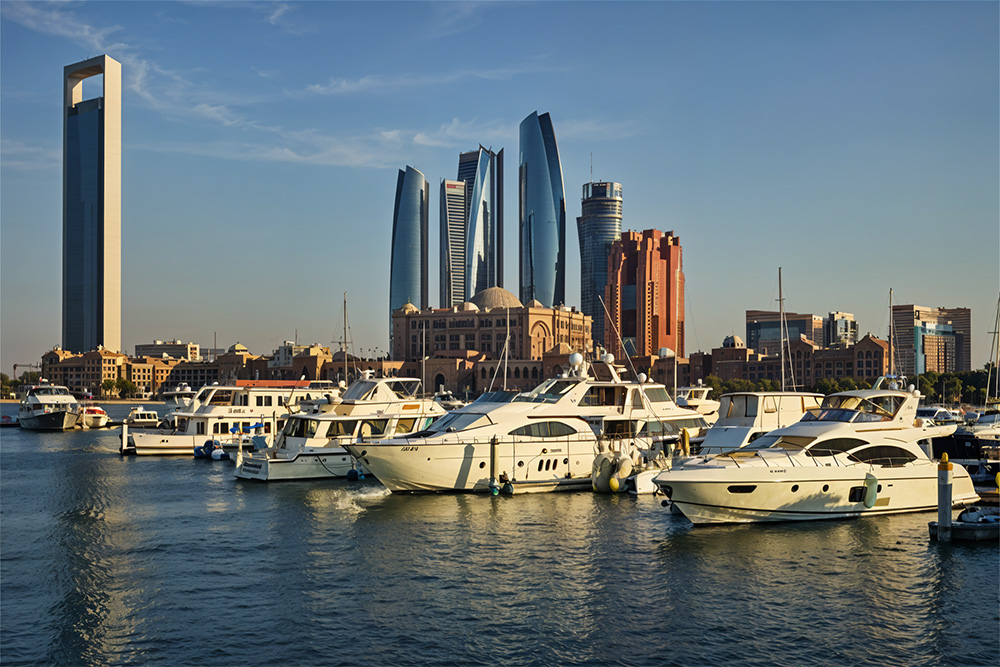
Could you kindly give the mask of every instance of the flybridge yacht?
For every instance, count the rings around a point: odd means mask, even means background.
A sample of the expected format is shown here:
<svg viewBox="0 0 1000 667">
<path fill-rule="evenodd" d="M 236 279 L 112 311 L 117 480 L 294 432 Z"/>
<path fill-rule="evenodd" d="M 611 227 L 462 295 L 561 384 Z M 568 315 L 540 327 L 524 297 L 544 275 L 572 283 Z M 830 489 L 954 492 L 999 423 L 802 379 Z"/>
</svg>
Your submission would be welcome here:
<svg viewBox="0 0 1000 667">
<path fill-rule="evenodd" d="M 172 389 L 163 392 L 164 401 L 167 406 L 172 408 L 181 407 L 188 407 L 197 393 L 186 383 L 181 383 Z"/>
<path fill-rule="evenodd" d="M 592 488 L 592 464 L 607 442 L 598 437 L 618 438 L 629 443 L 645 428 L 649 432 L 706 425 L 700 416 L 675 406 L 662 385 L 622 381 L 613 365 L 613 358 L 586 367 L 579 353 L 570 357 L 572 372 L 567 375 L 547 380 L 529 393 L 511 395 L 503 391 L 487 394 L 471 404 L 449 413 L 426 429 L 408 436 L 373 442 L 347 444 L 348 451 L 392 492 L 497 492 L 519 493 Z M 662 427 L 661 417 L 668 415 L 687 421 Z"/>
<path fill-rule="evenodd" d="M 37 430 L 65 430 L 74 428 L 78 421 L 80 407 L 78 403 L 66 387 L 48 384 L 44 379 L 42 384 L 30 388 L 19 406 L 18 415 L 18 422 L 22 428 Z"/>
<path fill-rule="evenodd" d="M 171 429 L 123 429 L 120 453 L 142 455 L 192 455 L 195 447 L 203 445 L 206 440 L 218 440 L 228 450 L 236 451 L 239 435 L 233 438 L 232 433 L 242 434 L 257 431 L 260 435 L 252 442 L 243 447 L 267 446 L 273 441 L 273 435 L 283 427 L 286 413 L 293 409 L 304 395 L 301 389 L 309 384 L 305 381 L 270 382 L 266 381 L 238 381 L 234 386 L 213 385 L 202 387 L 188 406 L 177 409 L 169 418 L 177 425 Z"/>
<path fill-rule="evenodd" d="M 720 402 L 709 398 L 712 388 L 701 384 L 700 380 L 697 386 L 678 387 L 676 394 L 675 401 L 678 406 L 701 413 L 709 424 L 714 423 L 719 415 Z"/>
<path fill-rule="evenodd" d="M 282 431 L 276 437 L 275 446 L 238 459 L 235 477 L 260 481 L 327 478 L 348 476 L 356 469 L 354 460 L 343 446 L 348 443 L 394 437 L 421 431 L 447 412 L 435 399 L 420 399 L 420 379 L 402 378 L 357 380 L 334 402 L 317 405 L 311 410 L 289 416 Z"/>
<path fill-rule="evenodd" d="M 655 477 L 655 484 L 672 500 L 674 506 L 695 524 L 712 523 L 830 519 L 937 509 L 937 465 L 928 456 L 931 438 L 953 433 L 955 425 L 929 425 L 915 417 L 920 392 L 895 390 L 883 377 L 872 390 L 840 392 L 826 397 L 819 410 L 806 412 L 801 421 L 761 437 L 742 448 L 716 455 L 686 459 Z M 967 471 L 959 465 L 954 466 L 953 504 L 969 505 L 979 500 Z"/>
<path fill-rule="evenodd" d="M 742 448 L 769 432 L 798 422 L 808 411 L 820 409 L 823 394 L 802 392 L 735 392 L 721 396 L 718 419 L 709 430 L 697 451 L 704 454 Z"/>
</svg>

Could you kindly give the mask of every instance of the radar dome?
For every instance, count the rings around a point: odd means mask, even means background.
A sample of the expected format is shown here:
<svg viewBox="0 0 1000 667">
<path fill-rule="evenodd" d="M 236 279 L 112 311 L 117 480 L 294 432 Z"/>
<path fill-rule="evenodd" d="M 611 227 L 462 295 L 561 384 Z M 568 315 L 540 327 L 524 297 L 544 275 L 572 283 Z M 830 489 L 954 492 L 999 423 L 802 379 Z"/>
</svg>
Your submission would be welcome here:
<svg viewBox="0 0 1000 667">
<path fill-rule="evenodd" d="M 579 353 L 572 353 L 569 358 L 569 363 L 573 366 L 579 366 L 583 361 L 583 356 Z"/>
</svg>

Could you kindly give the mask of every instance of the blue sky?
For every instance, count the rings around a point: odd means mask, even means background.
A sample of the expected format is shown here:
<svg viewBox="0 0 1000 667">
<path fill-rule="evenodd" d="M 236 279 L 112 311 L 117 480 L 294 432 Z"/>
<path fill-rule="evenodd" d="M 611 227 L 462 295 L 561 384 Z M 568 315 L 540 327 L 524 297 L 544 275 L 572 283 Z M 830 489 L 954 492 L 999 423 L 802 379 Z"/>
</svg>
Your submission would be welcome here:
<svg viewBox="0 0 1000 667">
<path fill-rule="evenodd" d="M 1000 73 L 997 2 L 644 2 L 640 3 L 3 2 L 0 8 L 0 364 L 9 375 L 12 364 L 32 363 L 61 339 L 61 75 L 63 66 L 106 52 L 123 64 L 123 342 L 126 353 L 156 337 L 227 346 L 238 340 L 260 354 L 287 339 L 328 344 L 341 337 L 343 291 L 356 352 L 387 346 L 389 239 L 397 171 L 410 164 L 424 173 L 436 194 L 439 179 L 456 177 L 458 153 L 482 145 L 506 149 L 505 287 L 517 294 L 517 127 L 531 111 L 550 112 L 560 148 L 567 198 L 568 303 L 579 305 L 579 250 L 575 227 L 582 187 L 590 178 L 624 184 L 624 228 L 674 230 L 684 247 L 689 351 L 715 348 L 728 333 L 743 334 L 745 309 L 776 309 L 778 266 L 782 266 L 787 310 L 798 312 L 852 311 L 864 332 L 886 337 L 889 288 L 896 303 L 973 308 L 973 366 L 985 364 L 1000 280 Z M 430 299 L 438 306 L 437 195 L 431 202 Z"/>
</svg>

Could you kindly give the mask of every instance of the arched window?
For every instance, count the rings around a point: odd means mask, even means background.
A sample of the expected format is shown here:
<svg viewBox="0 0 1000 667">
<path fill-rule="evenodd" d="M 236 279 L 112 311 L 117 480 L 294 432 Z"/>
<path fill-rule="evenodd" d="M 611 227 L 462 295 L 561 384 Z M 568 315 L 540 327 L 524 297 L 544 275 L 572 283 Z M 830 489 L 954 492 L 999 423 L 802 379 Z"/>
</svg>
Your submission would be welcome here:
<svg viewBox="0 0 1000 667">
<path fill-rule="evenodd" d="M 515 379 L 520 379 L 520 370 L 519 368 L 515 368 L 514 371 L 514 375 L 513 375 Z"/>
<path fill-rule="evenodd" d="M 482 367 L 481 372 L 481 379 L 486 379 L 487 377 L 487 371 L 486 367 Z"/>
<path fill-rule="evenodd" d="M 537 367 L 533 367 L 531 371 L 531 375 L 532 379 L 537 379 L 538 377 L 538 369 Z"/>
</svg>

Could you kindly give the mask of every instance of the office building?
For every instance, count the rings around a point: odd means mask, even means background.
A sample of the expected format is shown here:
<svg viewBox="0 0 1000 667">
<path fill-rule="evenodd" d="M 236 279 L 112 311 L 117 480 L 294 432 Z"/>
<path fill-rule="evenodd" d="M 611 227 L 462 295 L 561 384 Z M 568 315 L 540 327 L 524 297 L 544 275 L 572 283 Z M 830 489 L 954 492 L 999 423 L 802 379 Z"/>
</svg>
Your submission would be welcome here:
<svg viewBox="0 0 1000 667">
<path fill-rule="evenodd" d="M 165 357 L 195 361 L 201 360 L 201 356 L 200 345 L 192 342 L 184 343 L 179 339 L 171 341 L 154 340 L 151 344 L 136 344 L 135 349 L 135 357 Z"/>
<path fill-rule="evenodd" d="M 746 346 L 764 355 L 779 355 L 782 340 L 780 311 L 747 310 L 745 314 L 746 318 Z M 824 319 L 811 314 L 784 313 L 786 331 L 784 336 L 788 340 L 797 340 L 801 335 L 818 346 L 824 346 Z"/>
<path fill-rule="evenodd" d="M 476 150 L 460 154 L 457 179 L 442 181 L 440 216 L 441 306 L 448 307 L 468 301 L 473 295 L 489 287 L 502 285 L 503 241 L 503 149 L 496 153 L 481 146 Z"/>
<path fill-rule="evenodd" d="M 893 338 L 890 342 L 893 348 L 895 372 L 909 377 L 929 372 L 959 372 L 971 370 L 971 310 L 967 308 L 934 308 L 912 305 L 892 306 Z"/>
<path fill-rule="evenodd" d="M 429 188 L 427 180 L 421 172 L 407 165 L 406 171 L 400 170 L 398 174 L 391 239 L 389 314 L 408 303 L 420 302 L 422 308 L 428 306 L 428 258 Z"/>
<path fill-rule="evenodd" d="M 519 300 L 524 303 L 536 300 L 548 307 L 564 304 L 565 300 L 565 229 L 566 207 L 562 172 L 557 143 L 549 114 L 538 115 L 534 112 L 521 122 L 519 136 Z"/>
<path fill-rule="evenodd" d="M 592 182 L 584 184 L 581 206 L 581 215 L 577 220 L 581 262 L 581 311 L 593 317 L 593 335 L 595 343 L 604 345 L 604 309 L 602 302 L 607 282 L 608 260 L 612 244 L 621 238 L 622 220 L 622 187 L 620 183 L 606 182 Z"/>
<path fill-rule="evenodd" d="M 842 346 L 854 346 L 858 340 L 858 324 L 851 313 L 837 312 L 831 312 L 824 321 L 824 343 L 825 347 Z"/>
<path fill-rule="evenodd" d="M 661 348 L 667 348 L 679 358 L 684 357 L 685 344 L 684 335 L 684 280 L 681 244 L 672 231 L 647 230 L 642 232 L 624 232 L 619 240 L 612 243 L 608 263 L 607 283 L 605 295 L 609 316 L 605 323 L 605 348 L 617 357 L 658 355 Z"/>
<path fill-rule="evenodd" d="M 72 352 L 83 352 L 103 348 L 118 352 L 121 348 L 121 64 L 105 54 L 64 68 L 63 148 L 62 331 L 62 348 Z M 83 80 L 101 75 L 102 91 L 98 97 L 83 100 Z"/>
</svg>

